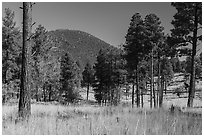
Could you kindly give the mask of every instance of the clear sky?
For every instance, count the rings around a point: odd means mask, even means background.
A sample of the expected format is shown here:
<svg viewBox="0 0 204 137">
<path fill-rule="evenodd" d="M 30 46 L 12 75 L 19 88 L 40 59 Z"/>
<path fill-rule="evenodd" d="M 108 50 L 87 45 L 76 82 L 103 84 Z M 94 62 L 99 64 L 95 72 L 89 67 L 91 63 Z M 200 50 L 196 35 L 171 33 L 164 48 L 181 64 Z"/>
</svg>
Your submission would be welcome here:
<svg viewBox="0 0 204 137">
<path fill-rule="evenodd" d="M 41 24 L 48 30 L 65 29 L 71 29 L 84 31 L 89 33 L 99 38 L 112 45 L 116 46 L 120 44 L 125 42 L 125 36 L 127 32 L 129 25 L 131 17 L 134 13 L 138 12 L 142 15 L 143 19 L 147 14 L 154 13 L 160 18 L 162 24 L 165 28 L 165 33 L 170 33 L 170 29 L 173 27 L 171 23 L 173 16 L 176 12 L 175 8 L 171 6 L 171 3 L 167 2 L 136 2 L 132 3 L 128 2 L 127 3 L 123 2 L 118 3 L 100 3 L 98 2 L 94 3 L 86 2 L 88 3 L 77 2 L 79 3 L 61 2 L 56 3 L 52 2 L 48 3 L 37 2 L 33 7 L 33 21 L 36 22 L 35 27 Z M 14 11 L 16 16 L 15 21 L 17 22 L 17 26 L 21 26 L 22 18 L 22 10 L 18 7 L 22 6 L 22 3 L 10 3 L 12 2 L 7 3 L 3 2 L 2 5 L 2 12 L 4 17 L 4 9 L 9 8 Z"/>
</svg>

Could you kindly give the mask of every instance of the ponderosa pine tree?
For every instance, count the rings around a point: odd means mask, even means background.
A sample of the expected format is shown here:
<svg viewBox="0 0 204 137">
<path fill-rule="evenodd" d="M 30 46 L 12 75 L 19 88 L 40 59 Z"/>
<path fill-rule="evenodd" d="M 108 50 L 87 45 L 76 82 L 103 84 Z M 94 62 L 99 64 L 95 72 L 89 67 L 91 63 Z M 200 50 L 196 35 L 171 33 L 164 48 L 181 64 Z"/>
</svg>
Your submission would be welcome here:
<svg viewBox="0 0 204 137">
<path fill-rule="evenodd" d="M 164 31 L 163 33 L 164 28 L 161 26 L 161 22 L 159 18 L 154 14 L 150 14 L 146 16 L 144 22 L 146 30 L 146 35 L 148 38 L 146 42 L 146 44 L 150 46 L 152 51 L 151 52 L 151 67 L 152 65 L 151 74 L 151 91 L 150 96 L 153 91 L 154 103 L 154 107 L 156 107 L 157 106 L 156 101 L 156 96 L 154 88 L 154 75 L 153 66 L 154 52 L 155 50 L 159 50 L 159 44 L 164 36 Z M 160 59 L 159 52 L 157 52 L 157 59 Z M 152 107 L 151 100 L 150 102 L 150 107 Z M 160 84 L 158 85 L 158 89 L 160 89 Z M 158 80 L 160 80 L 160 76 L 159 75 Z M 158 64 L 160 64 L 159 62 Z M 159 83 L 161 82 L 157 82 Z"/>
<path fill-rule="evenodd" d="M 121 86 L 123 86 L 125 82 L 127 73 L 124 66 L 125 66 L 125 60 L 123 58 L 123 50 L 121 49 L 113 49 L 108 52 L 107 56 L 108 74 L 110 75 L 106 75 L 109 77 L 108 83 L 109 95 L 109 101 L 111 104 L 112 105 L 118 105 L 120 101 L 121 93 Z"/>
<path fill-rule="evenodd" d="M 138 66 L 140 59 L 141 61 L 144 55 L 144 51 L 146 44 L 144 44 L 145 40 L 145 30 L 144 23 L 139 13 L 137 13 L 132 16 L 129 28 L 128 27 L 128 31 L 126 35 L 126 44 L 124 45 L 124 49 L 126 53 L 125 56 L 126 61 L 127 59 L 127 65 L 129 73 L 130 74 L 133 76 L 134 76 L 133 84 L 132 101 L 132 108 L 134 105 L 134 85 L 136 84 L 137 105 L 139 108 L 140 104 L 139 90 L 138 71 Z"/>
<path fill-rule="evenodd" d="M 20 92 L 19 107 L 19 116 L 25 118 L 25 117 L 29 117 L 31 113 L 31 81 L 30 83 L 31 77 L 31 50 L 32 46 L 31 43 L 31 38 L 32 20 L 32 3 L 30 2 L 23 2 L 23 40 L 22 55 L 22 59 L 21 78 Z"/>
<path fill-rule="evenodd" d="M 87 101 L 88 99 L 89 93 L 89 89 L 92 84 L 94 81 L 94 71 L 91 65 L 89 64 L 91 63 L 87 63 L 83 72 L 82 73 L 83 78 L 82 82 L 82 86 L 86 86 L 87 88 Z"/>
<path fill-rule="evenodd" d="M 150 69 L 149 69 L 148 65 L 149 65 L 147 61 L 144 59 L 141 61 L 140 60 L 139 69 L 139 85 L 141 100 L 141 104 L 143 108 L 144 104 L 144 99 L 143 95 L 147 93 L 146 84 L 148 80 L 149 82 L 149 76 L 148 74 L 150 73 L 148 73 Z"/>
<path fill-rule="evenodd" d="M 168 37 L 163 36 L 158 43 L 157 48 L 157 67 L 158 65 L 157 70 L 158 82 L 157 87 L 158 85 L 158 92 L 157 103 L 159 107 L 162 107 L 163 101 L 163 95 L 165 79 L 167 82 L 167 80 L 170 81 L 173 75 L 173 71 L 172 66 L 168 58 L 169 56 L 168 57 L 169 53 L 168 55 L 169 50 L 169 46 L 166 41 L 166 38 Z"/>
<path fill-rule="evenodd" d="M 39 77 L 38 79 L 39 85 L 37 86 L 42 87 L 40 88 L 44 90 L 40 93 L 39 91 L 39 95 L 42 95 L 43 93 L 44 101 L 47 101 L 47 96 L 48 98 L 48 100 L 51 101 L 53 95 L 57 95 L 58 97 L 54 97 L 57 99 L 60 95 L 59 92 L 60 88 L 59 84 L 60 86 L 59 80 L 60 82 L 60 57 L 55 56 L 52 54 L 59 54 L 61 53 L 57 50 L 52 50 L 52 49 L 47 52 L 46 53 L 46 57 L 40 59 L 38 64 L 39 72 Z"/>
<path fill-rule="evenodd" d="M 5 10 L 5 15 L 2 20 L 2 86 L 2 101 L 4 104 L 7 99 L 7 94 L 8 92 L 12 92 L 12 95 L 17 94 L 17 98 L 19 93 L 20 75 L 20 68 L 21 54 L 20 56 L 21 50 L 21 46 L 20 48 L 21 42 L 21 37 L 19 29 L 16 26 L 16 22 L 15 24 L 14 19 L 15 15 L 14 12 L 7 8 Z"/>
<path fill-rule="evenodd" d="M 19 44 L 20 38 L 20 32 L 18 28 L 16 26 L 16 22 L 14 22 L 14 20 L 15 14 L 8 8 L 6 8 L 5 11 L 5 16 L 3 17 L 2 28 L 2 80 L 3 84 L 9 84 L 10 81 L 12 81 L 17 78 L 20 79 L 20 78 L 14 75 L 19 75 L 19 73 L 15 73 L 20 71 L 19 65 L 18 64 L 17 59 L 19 59 L 20 51 L 20 42 Z"/>
<path fill-rule="evenodd" d="M 175 43 L 173 45 L 177 47 L 185 46 L 190 44 L 192 45 L 191 60 L 191 77 L 190 82 L 189 95 L 187 105 L 189 107 L 193 107 L 193 100 L 195 93 L 195 62 L 196 50 L 197 46 L 201 40 L 202 38 L 201 30 L 202 28 L 202 3 L 200 2 L 174 2 L 176 3 L 172 3 L 171 5 L 176 8 L 177 12 L 174 16 L 174 21 L 173 19 L 172 23 L 174 27 L 175 28 L 171 30 L 172 41 Z"/>
<path fill-rule="evenodd" d="M 103 103 L 101 104 L 105 103 L 106 106 L 106 104 L 108 91 L 107 90 L 107 83 L 108 79 L 106 75 L 108 74 L 107 72 L 108 67 L 106 61 L 106 51 L 102 50 L 100 50 L 98 54 L 96 62 L 94 66 L 94 70 L 95 72 L 94 77 L 95 75 L 95 80 L 93 86 L 95 94 L 94 93 L 95 98 L 98 102 L 99 104 Z"/>
<path fill-rule="evenodd" d="M 77 98 L 78 96 L 78 92 L 76 90 L 77 84 L 76 80 L 77 82 L 77 71 L 76 66 L 77 68 L 76 64 L 73 59 L 69 53 L 65 53 L 61 58 L 60 68 L 61 70 L 60 75 L 61 91 L 61 95 L 66 98 L 66 101 L 69 102 L 73 103 Z"/>
<path fill-rule="evenodd" d="M 36 101 L 38 101 L 39 97 L 38 99 L 38 94 L 39 86 L 41 82 L 40 77 L 40 72 L 39 67 L 40 59 L 42 59 L 44 57 L 43 48 L 47 42 L 47 32 L 45 28 L 41 25 L 39 25 L 36 29 L 34 34 L 32 38 L 33 38 L 33 42 L 34 44 L 32 48 L 32 54 L 33 64 L 32 62 L 33 69 L 34 69 L 32 73 L 33 81 L 35 92 Z"/>
<path fill-rule="evenodd" d="M 126 72 L 124 69 L 124 63 L 125 63 L 121 56 L 122 52 L 121 50 L 117 49 L 111 49 L 109 50 L 100 50 L 98 56 L 97 55 L 97 60 L 94 67 L 95 74 L 95 80 L 93 84 L 93 86 L 95 93 L 95 97 L 99 104 L 100 103 L 105 103 L 105 106 L 108 102 L 111 105 L 117 105 L 120 101 L 120 93 L 121 87 L 125 82 Z"/>
</svg>

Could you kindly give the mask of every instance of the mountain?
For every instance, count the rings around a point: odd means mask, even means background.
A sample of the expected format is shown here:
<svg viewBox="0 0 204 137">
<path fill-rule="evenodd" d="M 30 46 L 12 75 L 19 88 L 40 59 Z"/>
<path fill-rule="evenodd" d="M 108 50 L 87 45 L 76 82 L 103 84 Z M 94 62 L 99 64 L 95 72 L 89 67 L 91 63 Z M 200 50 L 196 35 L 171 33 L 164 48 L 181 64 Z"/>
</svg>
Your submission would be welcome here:
<svg viewBox="0 0 204 137">
<path fill-rule="evenodd" d="M 61 30 L 50 31 L 49 34 L 50 35 L 53 37 L 54 37 L 61 43 L 62 43 L 60 48 L 65 52 L 69 52 L 73 57 L 79 64 L 81 67 L 82 70 L 88 61 L 92 65 L 95 63 L 97 55 L 100 49 L 109 49 L 116 48 L 90 34 L 77 30 L 67 30 L 59 29 Z"/>
</svg>

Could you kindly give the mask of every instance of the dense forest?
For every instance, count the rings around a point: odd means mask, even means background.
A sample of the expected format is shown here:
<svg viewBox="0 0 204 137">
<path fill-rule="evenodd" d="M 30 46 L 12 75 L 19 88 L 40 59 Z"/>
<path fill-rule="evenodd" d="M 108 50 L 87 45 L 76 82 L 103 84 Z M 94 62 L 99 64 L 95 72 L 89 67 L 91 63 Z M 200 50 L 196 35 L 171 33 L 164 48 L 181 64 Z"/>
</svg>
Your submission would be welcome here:
<svg viewBox="0 0 204 137">
<path fill-rule="evenodd" d="M 87 94 L 87 102 L 89 99 L 90 88 L 93 88 L 95 99 L 99 105 L 111 106 L 120 104 L 121 98 L 127 91 L 131 93 L 132 101 L 132 106 L 143 107 L 144 103 L 143 95 L 148 94 L 150 97 L 150 108 L 162 107 L 163 101 L 163 95 L 167 86 L 171 83 L 175 73 L 185 73 L 186 79 L 185 84 L 188 90 L 189 95 L 187 103 L 188 107 L 193 107 L 193 100 L 195 93 L 195 79 L 201 79 L 202 75 L 202 53 L 198 54 L 197 44 L 201 44 L 202 38 L 201 32 L 202 26 L 202 7 L 201 3 L 173 3 L 171 4 L 177 11 L 172 22 L 173 27 L 170 34 L 165 35 L 164 29 L 158 16 L 153 13 L 146 15 L 143 19 L 140 13 L 136 13 L 131 17 L 126 36 L 124 36 L 126 40 L 124 44 L 111 46 L 111 45 L 85 32 L 74 30 L 63 30 L 47 31 L 43 24 L 38 26 L 32 32 L 32 3 L 23 3 L 23 31 L 18 28 L 14 20 L 15 15 L 13 11 L 7 8 L 5 10 L 5 15 L 2 20 L 2 104 L 14 101 L 19 101 L 19 112 L 22 117 L 29 115 L 30 107 L 31 102 L 47 102 L 56 101 L 62 104 L 76 104 L 82 100 L 79 92 L 85 87 Z M 187 57 L 181 61 L 180 57 Z M 28 110 L 28 113 L 23 112 Z"/>
</svg>

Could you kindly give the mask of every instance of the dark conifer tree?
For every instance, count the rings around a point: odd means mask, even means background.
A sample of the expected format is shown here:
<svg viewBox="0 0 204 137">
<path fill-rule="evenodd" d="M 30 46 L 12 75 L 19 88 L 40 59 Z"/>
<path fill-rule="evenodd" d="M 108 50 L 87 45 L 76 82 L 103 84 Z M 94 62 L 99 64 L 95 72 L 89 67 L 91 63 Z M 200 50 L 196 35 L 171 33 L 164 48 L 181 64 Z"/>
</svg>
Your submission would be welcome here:
<svg viewBox="0 0 204 137">
<path fill-rule="evenodd" d="M 2 28 L 2 80 L 3 84 L 9 84 L 9 82 L 14 80 L 16 79 L 20 79 L 19 76 L 20 66 L 19 68 L 20 53 L 20 49 L 21 51 L 20 45 L 21 37 L 19 29 L 16 27 L 16 23 L 14 21 L 15 14 L 10 9 L 6 8 L 5 11 L 5 16 L 3 17 Z"/>
<path fill-rule="evenodd" d="M 152 51 L 151 52 L 151 70 L 151 91 L 150 95 L 153 91 L 154 105 L 155 108 L 157 106 L 156 99 L 156 94 L 154 88 L 154 79 L 153 62 L 155 56 L 156 58 L 157 56 L 158 62 L 158 66 L 160 66 L 160 52 L 157 52 L 160 50 L 159 45 L 161 43 L 161 39 L 162 39 L 164 35 L 163 30 L 165 29 L 161 26 L 161 22 L 159 18 L 154 14 L 150 14 L 146 16 L 144 22 L 146 30 L 146 34 L 148 38 L 147 41 L 146 41 Z M 160 84 L 158 84 L 158 89 L 160 89 Z M 160 81 L 160 75 L 157 80 Z M 150 108 L 152 105 L 150 100 L 150 102 Z M 156 54 L 156 57 L 155 55 L 154 52 L 157 51 Z M 160 71 L 159 67 L 158 70 Z M 159 83 L 161 82 L 157 82 Z M 160 91 L 161 93 L 161 90 Z"/>
<path fill-rule="evenodd" d="M 174 20 L 172 22 L 174 29 L 171 30 L 172 33 L 171 33 L 173 44 L 173 46 L 178 47 L 186 46 L 186 45 L 190 44 L 192 45 L 191 60 L 191 75 L 190 84 L 188 101 L 187 106 L 189 107 L 193 107 L 193 100 L 195 93 L 195 63 L 196 49 L 199 42 L 200 40 L 201 42 L 202 36 L 201 30 L 202 28 L 202 3 L 200 2 L 174 2 L 176 3 L 172 3 L 172 6 L 176 8 L 177 12 L 174 16 Z"/>
<path fill-rule="evenodd" d="M 100 50 L 98 56 L 97 55 L 97 60 L 94 66 L 95 76 L 95 80 L 93 86 L 95 93 L 94 95 L 96 100 L 99 102 L 97 103 L 106 103 L 106 102 L 108 98 L 107 97 L 108 93 L 107 88 L 107 80 L 108 82 L 107 75 L 108 74 L 107 71 L 108 67 L 106 61 L 106 52 L 102 50 Z"/>
<path fill-rule="evenodd" d="M 89 93 L 89 89 L 92 84 L 94 81 L 94 71 L 91 65 L 89 64 L 91 63 L 87 63 L 83 72 L 82 73 L 83 78 L 82 82 L 82 86 L 86 86 L 87 88 L 87 101 L 88 99 Z"/>
<path fill-rule="evenodd" d="M 134 105 L 134 85 L 136 84 L 137 105 L 139 108 L 140 102 L 139 93 L 138 68 L 139 61 L 142 60 L 144 53 L 144 49 L 146 48 L 144 42 L 145 44 L 145 32 L 144 23 L 139 13 L 137 13 L 133 15 L 128 30 L 126 37 L 126 44 L 124 45 L 124 49 L 126 53 L 125 57 L 127 61 L 127 65 L 129 72 L 134 78 L 133 82 L 132 102 L 132 108 Z"/>
<path fill-rule="evenodd" d="M 76 64 L 70 54 L 66 53 L 65 54 L 65 55 L 61 57 L 61 62 L 60 66 L 61 65 L 60 69 L 61 69 L 60 75 L 61 77 L 60 76 L 61 90 L 61 95 L 67 99 L 65 100 L 72 103 L 77 99 L 78 93 L 76 90 L 77 84 L 76 80 L 77 82 L 77 68 Z"/>
</svg>

